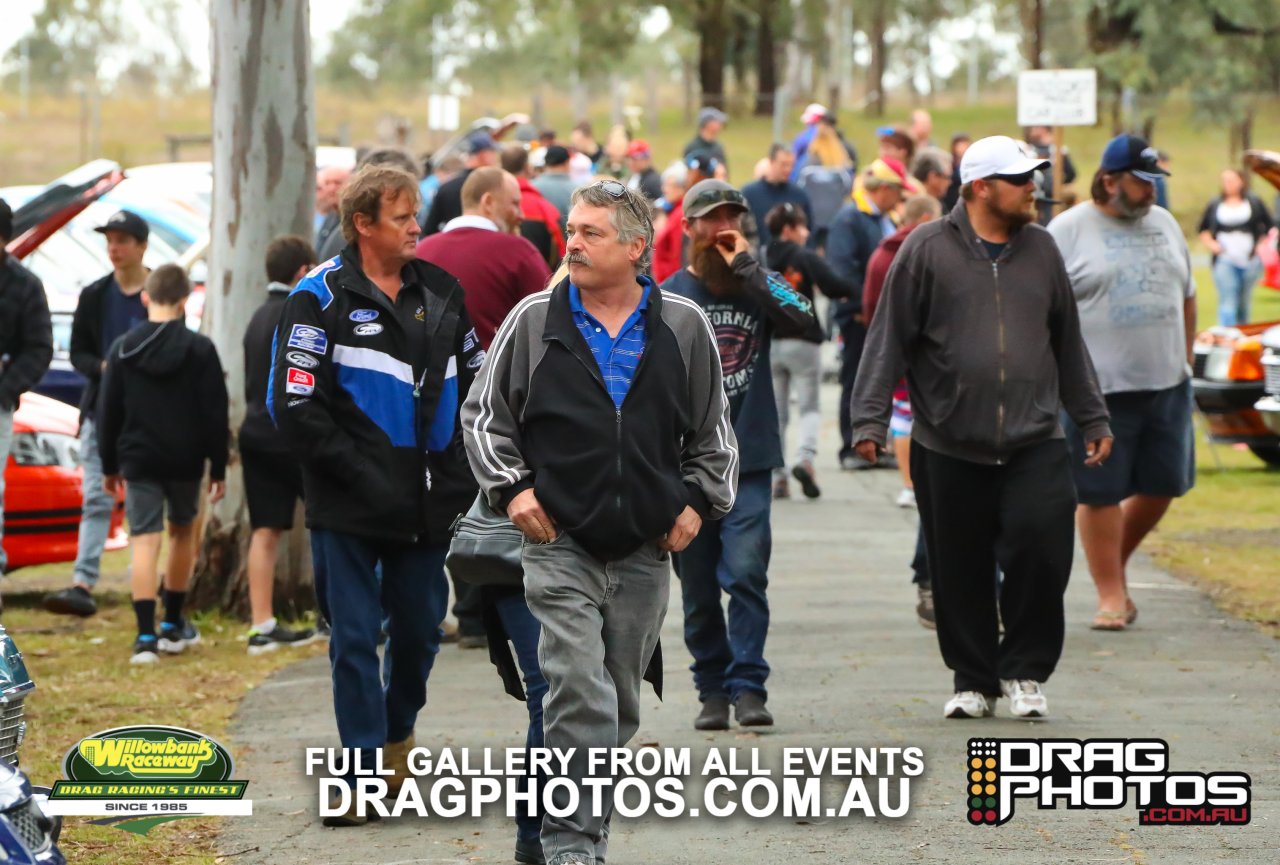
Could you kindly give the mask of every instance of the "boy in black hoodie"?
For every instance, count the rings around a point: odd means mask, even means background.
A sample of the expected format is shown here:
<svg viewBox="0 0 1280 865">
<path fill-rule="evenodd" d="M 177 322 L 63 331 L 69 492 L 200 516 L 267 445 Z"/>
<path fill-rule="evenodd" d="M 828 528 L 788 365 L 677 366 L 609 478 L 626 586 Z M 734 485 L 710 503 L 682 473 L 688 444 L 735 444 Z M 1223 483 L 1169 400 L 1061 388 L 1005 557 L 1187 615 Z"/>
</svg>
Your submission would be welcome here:
<svg viewBox="0 0 1280 865">
<path fill-rule="evenodd" d="M 161 652 L 177 654 L 200 639 L 197 630 L 181 616 L 195 557 L 195 520 L 206 459 L 210 464 L 210 504 L 222 499 L 228 450 L 228 398 L 222 369 L 213 342 L 186 329 L 184 307 L 191 288 L 185 272 L 177 265 L 163 265 L 149 274 L 144 287 L 148 319 L 110 346 L 98 413 L 101 432 L 99 442 L 106 489 L 113 494 L 124 482 L 132 551 L 131 582 L 138 632 L 130 663 L 153 663 Z M 164 595 L 165 617 L 157 637 L 155 622 L 157 565 L 167 504 L 170 547 Z"/>
</svg>

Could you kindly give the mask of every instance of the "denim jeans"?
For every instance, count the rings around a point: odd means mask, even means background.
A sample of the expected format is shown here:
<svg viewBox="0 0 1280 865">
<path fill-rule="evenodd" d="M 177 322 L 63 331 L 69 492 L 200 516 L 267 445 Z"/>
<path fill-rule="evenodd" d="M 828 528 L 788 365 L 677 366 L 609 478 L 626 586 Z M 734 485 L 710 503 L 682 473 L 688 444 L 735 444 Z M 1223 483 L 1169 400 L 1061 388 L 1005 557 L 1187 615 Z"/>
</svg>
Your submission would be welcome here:
<svg viewBox="0 0 1280 865">
<path fill-rule="evenodd" d="M 548 685 L 539 665 L 538 652 L 540 625 L 530 610 L 523 594 L 516 593 L 497 597 L 493 602 L 508 638 L 514 647 L 516 660 L 523 675 L 529 721 L 525 749 L 543 748 L 543 700 L 548 690 Z M 517 814 L 517 840 L 522 841 L 538 841 L 542 824 L 541 787 L 546 778 L 539 776 L 527 780 L 537 785 L 539 792 L 535 811 L 533 815 Z"/>
<path fill-rule="evenodd" d="M 0 574 L 7 569 L 7 556 L 3 547 L 3 513 L 5 485 L 4 480 L 4 472 L 7 464 L 12 442 L 13 410 L 0 409 Z"/>
<path fill-rule="evenodd" d="M 690 668 L 700 700 L 722 695 L 734 700 L 747 689 L 767 697 L 765 683 L 770 669 L 763 655 L 770 617 L 766 593 L 771 544 L 770 516 L 771 500 L 770 472 L 766 470 L 741 474 L 734 509 L 720 521 L 703 523 L 701 532 L 683 552 L 674 555 L 675 569 L 681 583 L 685 620 L 684 631 L 685 643 L 694 659 Z M 721 592 L 729 596 L 727 618 L 721 607 Z"/>
<path fill-rule="evenodd" d="M 365 538 L 330 530 L 314 529 L 311 534 L 313 558 L 316 562 L 316 589 L 322 613 L 331 626 L 330 653 L 335 714 L 342 747 L 362 749 L 364 766 L 372 765 L 375 749 L 407 738 L 413 731 L 417 716 L 426 701 L 426 685 L 439 648 L 441 623 L 448 603 L 448 586 L 443 567 L 447 547 L 440 545 L 412 545 Z M 380 673 L 377 651 L 385 609 L 388 622 L 388 659 L 384 659 L 385 686 Z M 381 562 L 382 580 L 377 579 L 375 568 Z"/>
<path fill-rule="evenodd" d="M 771 349 L 772 374 L 779 419 L 780 431 L 784 444 L 789 423 L 791 396 L 795 396 L 798 425 L 795 462 L 811 462 L 816 458 L 818 435 L 821 422 L 819 407 L 819 393 L 821 373 L 821 345 L 799 339 L 775 339 Z M 786 477 L 785 469 L 775 469 L 775 477 Z"/>
<path fill-rule="evenodd" d="M 98 581 L 100 574 L 100 561 L 109 532 L 114 499 L 103 487 L 103 473 L 95 420 L 84 417 L 80 432 L 80 459 L 83 470 L 83 501 L 81 522 L 79 528 L 77 554 L 72 576 L 73 582 L 92 589 Z"/>
<path fill-rule="evenodd" d="M 606 856 L 610 807 L 593 814 L 592 796 L 581 781 L 599 774 L 590 772 L 587 749 L 624 747 L 639 728 L 641 678 L 656 649 L 670 590 L 670 556 L 650 541 L 624 559 L 602 563 L 563 532 L 549 544 L 525 544 L 523 555 L 526 601 L 542 627 L 537 658 L 548 684 L 544 721 L 545 746 L 551 748 L 576 748 L 565 777 L 580 788 L 579 808 L 561 818 L 546 814 L 540 835 L 547 865 L 593 864 Z"/>
<path fill-rule="evenodd" d="M 1261 260 L 1256 256 L 1244 267 L 1229 262 L 1226 258 L 1219 256 L 1213 265 L 1212 276 L 1218 295 L 1218 324 L 1226 326 L 1233 326 L 1249 322 L 1251 302 L 1253 287 L 1260 277 L 1263 270 Z"/>
</svg>

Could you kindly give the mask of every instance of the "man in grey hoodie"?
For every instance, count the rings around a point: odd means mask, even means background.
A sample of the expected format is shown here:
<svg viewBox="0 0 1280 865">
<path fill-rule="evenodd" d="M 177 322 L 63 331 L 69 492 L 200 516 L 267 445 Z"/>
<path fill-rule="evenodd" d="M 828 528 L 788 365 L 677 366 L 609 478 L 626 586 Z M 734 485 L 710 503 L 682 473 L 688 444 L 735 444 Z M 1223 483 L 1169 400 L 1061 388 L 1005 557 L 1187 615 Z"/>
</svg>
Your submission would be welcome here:
<svg viewBox="0 0 1280 865">
<path fill-rule="evenodd" d="M 885 445 L 893 388 L 905 369 L 914 417 L 911 465 L 930 565 L 940 650 L 955 675 L 955 694 L 943 710 L 947 718 L 990 716 L 1002 691 L 1016 717 L 1043 717 L 1048 711 L 1042 687 L 1060 659 L 1064 635 L 1063 596 L 1072 565 L 1075 491 L 1058 410 L 1060 403 L 1083 433 L 1087 466 L 1098 466 L 1109 456 L 1112 440 L 1107 409 L 1081 333 L 1075 301 L 1063 261 L 1051 236 L 1033 222 L 1034 173 L 1048 163 L 1026 156 L 1011 138 L 996 136 L 973 143 L 961 162 L 962 202 L 943 220 L 921 226 L 906 240 L 889 274 L 865 350 L 853 397 L 853 438 L 858 455 L 873 461 Z M 996 567 L 1005 575 L 997 598 L 1006 633 L 998 637 Z"/>
</svg>

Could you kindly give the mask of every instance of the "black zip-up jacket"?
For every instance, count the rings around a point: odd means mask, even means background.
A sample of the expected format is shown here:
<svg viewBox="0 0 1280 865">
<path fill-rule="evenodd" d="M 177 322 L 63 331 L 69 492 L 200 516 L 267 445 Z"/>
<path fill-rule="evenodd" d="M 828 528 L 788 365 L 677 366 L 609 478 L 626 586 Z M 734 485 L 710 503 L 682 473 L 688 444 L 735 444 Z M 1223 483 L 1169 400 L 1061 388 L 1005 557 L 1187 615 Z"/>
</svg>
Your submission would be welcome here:
<svg viewBox="0 0 1280 865">
<path fill-rule="evenodd" d="M 490 347 L 490 355 L 463 407 L 463 421 L 472 468 L 491 505 L 505 510 L 514 497 L 530 487 L 558 527 L 602 561 L 615 561 L 664 536 L 687 505 L 705 518 L 719 519 L 731 509 L 736 491 L 738 456 L 714 333 L 704 312 L 692 301 L 651 287 L 645 319 L 646 345 L 622 407 L 616 407 L 607 390 L 598 363 L 572 318 L 567 278 L 554 288 L 525 298 L 507 317 Z"/>
<path fill-rule="evenodd" d="M 914 418 L 912 437 L 927 449 L 980 464 L 1003 464 L 1018 449 L 1063 436 L 1058 410 L 1063 406 L 1090 442 L 1110 435 L 1109 414 L 1081 333 L 1073 291 L 1058 246 L 1049 233 L 1034 223 L 1017 230 L 997 259 L 992 261 L 970 223 L 963 201 L 946 218 L 921 225 L 909 234 L 890 268 L 864 350 L 852 399 L 853 441 L 870 440 L 885 445 L 892 391 L 905 370 Z"/>
<path fill-rule="evenodd" d="M 267 409 L 268 387 L 274 358 L 273 353 L 274 338 L 290 287 L 282 283 L 273 282 L 268 285 L 268 297 L 252 317 L 243 339 L 243 349 L 245 368 L 245 416 L 238 438 L 240 449 L 289 458 L 290 451 L 288 443 L 276 427 Z"/>
<path fill-rule="evenodd" d="M 419 286 L 424 299 L 420 339 L 409 340 L 388 297 L 364 275 L 356 248 L 350 247 L 318 267 L 300 281 L 285 302 L 276 334 L 268 409 L 292 450 L 302 463 L 307 527 L 408 543 L 447 543 L 455 517 L 469 508 L 477 488 L 468 466 L 457 416 L 461 399 L 485 357 L 465 310 L 461 285 L 445 271 L 419 259 L 406 264 L 401 275 L 406 286 Z"/>
<path fill-rule="evenodd" d="M 39 279 L 9 255 L 0 250 L 0 410 L 11 410 L 17 407 L 21 395 L 35 385 L 46 371 L 52 358 L 52 332 L 46 295 Z"/>
<path fill-rule="evenodd" d="M 98 409 L 99 445 L 104 475 L 123 474 L 126 480 L 187 481 L 202 479 L 207 459 L 212 480 L 225 478 L 229 439 L 228 397 L 222 368 L 212 340 L 188 330 L 182 319 L 141 323 L 110 346 Z"/>
<path fill-rule="evenodd" d="M 114 282 L 114 273 L 109 273 L 85 287 L 80 293 L 73 319 L 70 343 L 70 360 L 74 368 L 87 379 L 80 402 L 81 420 L 93 414 L 99 401 L 99 394 L 103 372 L 102 364 L 103 360 L 104 295 Z"/>
</svg>

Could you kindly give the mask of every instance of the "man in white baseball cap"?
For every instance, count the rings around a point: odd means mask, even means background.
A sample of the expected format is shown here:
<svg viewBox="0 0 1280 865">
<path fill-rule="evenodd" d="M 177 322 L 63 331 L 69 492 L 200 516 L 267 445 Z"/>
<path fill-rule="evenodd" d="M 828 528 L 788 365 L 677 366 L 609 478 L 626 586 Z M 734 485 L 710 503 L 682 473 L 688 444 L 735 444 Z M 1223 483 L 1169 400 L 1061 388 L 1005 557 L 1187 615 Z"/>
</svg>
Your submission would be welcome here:
<svg viewBox="0 0 1280 865">
<path fill-rule="evenodd" d="M 873 462 L 885 445 L 893 389 L 905 371 L 914 417 L 910 462 L 930 570 L 940 651 L 954 675 L 954 695 L 943 707 L 946 718 L 990 717 L 999 696 L 1007 696 L 1014 717 L 1041 718 L 1049 711 L 1042 687 L 1061 658 L 1065 629 L 1063 601 L 1074 549 L 1075 485 L 1058 410 L 1061 404 L 1082 433 L 1084 466 L 1094 467 L 1107 460 L 1112 442 L 1108 410 L 1083 338 L 1071 283 L 1052 236 L 1033 222 L 1034 172 L 1048 163 L 1025 155 L 1014 140 L 1001 136 L 975 142 L 961 159 L 961 201 L 945 218 L 917 227 L 903 245 L 885 283 L 859 367 L 852 402 L 853 441 L 860 457 Z M 998 593 L 993 576 L 998 566 L 1005 576 Z M 1004 636 L 998 636 L 997 606 L 1004 622 Z"/>
</svg>

